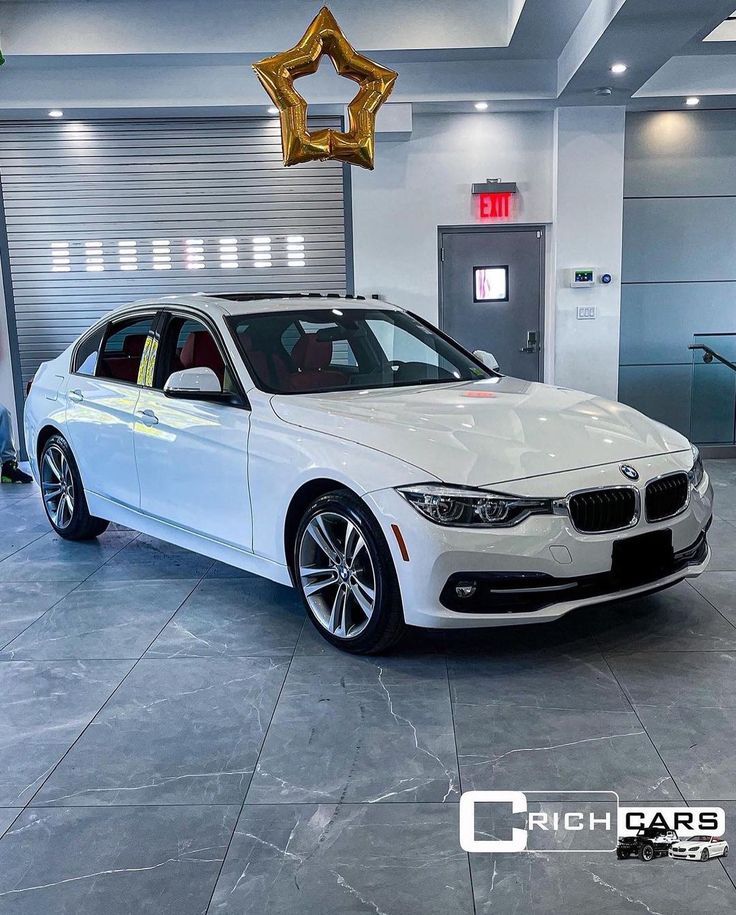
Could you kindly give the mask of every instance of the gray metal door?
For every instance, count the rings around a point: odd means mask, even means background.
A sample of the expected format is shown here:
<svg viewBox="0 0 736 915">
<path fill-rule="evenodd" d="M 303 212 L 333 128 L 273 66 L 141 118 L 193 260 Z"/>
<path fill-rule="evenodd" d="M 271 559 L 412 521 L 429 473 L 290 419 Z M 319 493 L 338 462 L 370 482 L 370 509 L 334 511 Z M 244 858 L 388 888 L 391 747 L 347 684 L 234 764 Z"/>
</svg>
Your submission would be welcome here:
<svg viewBox="0 0 736 915">
<path fill-rule="evenodd" d="M 54 357 L 107 310 L 138 298 L 174 293 L 245 291 L 343 291 L 352 284 L 346 251 L 343 165 L 336 161 L 313 163 L 289 169 L 282 167 L 278 118 L 203 118 L 189 119 L 34 122 L 4 122 L 0 134 L 0 162 L 19 348 L 24 384 L 42 361 Z M 337 126 L 338 119 L 314 119 L 321 126 Z"/>
<path fill-rule="evenodd" d="M 440 324 L 443 330 L 469 350 L 481 349 L 494 353 L 503 373 L 532 381 L 540 380 L 542 371 L 541 346 L 544 269 L 544 235 L 542 227 L 469 228 L 440 228 Z"/>
</svg>

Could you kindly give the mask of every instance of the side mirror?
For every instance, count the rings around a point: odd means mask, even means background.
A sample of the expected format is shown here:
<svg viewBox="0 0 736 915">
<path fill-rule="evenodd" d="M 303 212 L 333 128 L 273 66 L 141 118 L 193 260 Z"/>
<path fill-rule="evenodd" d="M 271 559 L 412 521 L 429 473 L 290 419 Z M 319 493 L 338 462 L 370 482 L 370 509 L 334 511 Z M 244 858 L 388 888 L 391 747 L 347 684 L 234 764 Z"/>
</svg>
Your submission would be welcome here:
<svg viewBox="0 0 736 915">
<path fill-rule="evenodd" d="M 484 366 L 492 371 L 498 371 L 499 365 L 493 354 L 482 350 L 477 350 L 472 353 L 476 359 L 481 362 Z"/>
<path fill-rule="evenodd" d="M 222 387 L 216 374 L 212 369 L 205 367 L 180 370 L 171 374 L 164 385 L 164 392 L 167 396 L 194 399 L 218 399 L 223 397 Z"/>
</svg>

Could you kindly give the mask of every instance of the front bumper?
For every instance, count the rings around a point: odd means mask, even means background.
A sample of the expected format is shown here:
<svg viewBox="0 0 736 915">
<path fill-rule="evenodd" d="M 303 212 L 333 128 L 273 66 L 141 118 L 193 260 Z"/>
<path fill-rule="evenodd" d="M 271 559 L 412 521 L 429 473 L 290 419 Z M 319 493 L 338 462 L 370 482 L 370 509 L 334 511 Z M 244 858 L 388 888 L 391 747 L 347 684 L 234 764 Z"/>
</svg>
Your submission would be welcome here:
<svg viewBox="0 0 736 915">
<path fill-rule="evenodd" d="M 707 474 L 698 488 L 692 490 L 688 508 L 671 519 L 649 524 L 644 518 L 627 530 L 606 534 L 580 534 L 564 515 L 535 515 L 508 529 L 465 529 L 439 526 L 422 517 L 393 489 L 376 491 L 363 496 L 382 525 L 394 559 L 407 624 L 429 628 L 462 628 L 513 625 L 554 620 L 576 608 L 649 593 L 702 573 L 710 561 L 710 552 L 704 536 L 713 514 L 712 489 Z M 679 558 L 677 566 L 629 584 L 611 578 L 613 546 L 616 541 L 655 531 L 671 531 L 673 552 Z M 499 491 L 535 497 L 557 498 L 575 490 L 618 484 L 621 477 L 617 464 L 581 471 L 565 472 L 497 487 Z M 479 580 L 494 581 L 499 575 L 519 579 L 522 587 L 507 591 L 508 600 L 493 587 L 493 598 L 464 612 L 445 606 L 448 582 L 476 573 Z M 679 453 L 636 461 L 642 494 L 648 480 L 670 472 L 689 469 L 689 453 Z M 399 528 L 409 559 L 405 560 L 393 527 Z M 539 582 L 547 589 L 540 600 Z"/>
<path fill-rule="evenodd" d="M 695 851 L 677 851 L 670 849 L 668 857 L 686 860 L 700 860 L 702 849 L 699 849 Z"/>
</svg>

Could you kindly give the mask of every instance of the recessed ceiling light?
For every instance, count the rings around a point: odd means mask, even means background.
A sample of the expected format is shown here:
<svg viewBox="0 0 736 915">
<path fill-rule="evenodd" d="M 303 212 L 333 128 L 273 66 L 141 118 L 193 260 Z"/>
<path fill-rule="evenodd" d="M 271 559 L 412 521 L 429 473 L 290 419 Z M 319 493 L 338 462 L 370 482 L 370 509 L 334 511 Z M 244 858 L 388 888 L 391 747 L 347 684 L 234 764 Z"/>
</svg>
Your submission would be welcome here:
<svg viewBox="0 0 736 915">
<path fill-rule="evenodd" d="M 620 63 L 614 63 L 610 68 L 611 73 L 618 75 L 622 74 L 627 71 L 628 68 L 626 64 L 618 62 Z"/>
<path fill-rule="evenodd" d="M 274 106 L 270 106 L 267 110 L 267 113 L 271 115 L 275 115 L 279 113 L 279 109 Z"/>
<path fill-rule="evenodd" d="M 475 103 L 474 104 L 475 109 L 479 111 L 483 111 L 487 110 L 488 106 L 488 103 L 484 101 L 480 101 Z"/>
<path fill-rule="evenodd" d="M 53 109 L 48 112 L 48 116 L 54 118 L 59 118 L 63 117 L 63 111 L 60 109 Z"/>
<path fill-rule="evenodd" d="M 699 105 L 701 100 L 699 97 L 692 96 L 685 99 L 685 104 L 692 107 Z"/>
</svg>

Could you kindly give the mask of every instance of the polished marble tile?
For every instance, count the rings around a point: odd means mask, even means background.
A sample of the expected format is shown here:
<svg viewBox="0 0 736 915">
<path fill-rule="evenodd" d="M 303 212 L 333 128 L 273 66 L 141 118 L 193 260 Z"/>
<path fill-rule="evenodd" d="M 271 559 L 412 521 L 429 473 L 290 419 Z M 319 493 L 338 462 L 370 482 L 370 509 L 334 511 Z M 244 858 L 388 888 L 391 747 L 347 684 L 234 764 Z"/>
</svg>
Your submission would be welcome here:
<svg viewBox="0 0 736 915">
<path fill-rule="evenodd" d="M 147 657 L 292 656 L 304 622 L 304 609 L 295 590 L 255 577 L 240 579 L 204 579 L 148 649 Z"/>
<path fill-rule="evenodd" d="M 652 652 L 627 654 L 611 654 L 609 661 L 616 676 L 633 703 L 667 707 L 674 706 L 736 708 L 736 651 L 722 652 L 709 652 L 687 651 L 683 652 Z"/>
<path fill-rule="evenodd" d="M 289 805 L 246 806 L 241 815 L 209 911 L 237 915 L 321 915 L 328 913 L 351 915 L 398 913 L 402 915 L 473 915 L 473 905 L 467 857 L 459 846 L 457 806 L 440 804 L 356 805 L 351 804 Z"/>
<path fill-rule="evenodd" d="M 454 717 L 462 790 L 610 790 L 631 798 L 648 799 L 679 797 L 677 791 L 650 741 L 644 728 L 632 711 L 553 710 L 506 705 L 491 706 L 459 703 L 454 706 Z"/>
<path fill-rule="evenodd" d="M 637 859 L 620 861 L 611 853 L 561 854 L 551 853 L 470 855 L 476 915 L 495 915 L 499 913 L 524 913 L 528 915 L 557 915 L 561 913 L 596 913 L 600 915 L 656 915 L 696 912 L 723 913 L 733 911 L 736 901 L 736 891 L 718 862 L 714 861 L 702 866 L 662 857 L 645 864 Z"/>
<path fill-rule="evenodd" d="M 603 657 L 599 651 L 576 654 L 546 650 L 534 652 L 505 652 L 487 658 L 452 656 L 448 659 L 450 683 L 454 702 L 481 706 L 494 705 L 507 705 L 554 709 L 629 710 L 629 703 Z"/>
<path fill-rule="evenodd" d="M 237 816 L 238 807 L 163 807 L 73 808 L 26 810 L 0 841 L 0 912 L 18 915 L 189 915 L 200 915 L 206 910 Z"/>
<path fill-rule="evenodd" d="M 736 800 L 736 716 L 732 707 L 712 708 L 685 706 L 664 707 L 637 703 L 636 710 L 642 722 L 683 796 L 688 800 L 711 800 L 715 799 Z M 707 676 L 707 672 L 700 671 L 700 675 Z"/>
<path fill-rule="evenodd" d="M 30 626 L 0 652 L 0 659 L 60 659 L 64 658 L 93 659 L 138 659 L 197 584 L 196 580 L 170 580 L 172 581 L 96 582 L 95 588 L 76 589 L 62 599 L 48 612 Z"/>
<path fill-rule="evenodd" d="M 77 583 L 88 577 L 107 562 L 128 543 L 134 538 L 134 532 L 107 532 L 100 537 L 89 541 L 73 542 L 65 540 L 52 533 L 47 534 L 0 562 L 0 581 L 72 581 Z"/>
<path fill-rule="evenodd" d="M 716 517 L 711 526 L 708 533 L 708 539 L 712 552 L 711 562 L 708 568 L 712 571 L 736 571 L 736 525 Z"/>
<path fill-rule="evenodd" d="M 139 535 L 123 549 L 110 561 L 96 571 L 89 581 L 114 580 L 175 579 L 201 578 L 213 565 L 213 560 L 198 554 L 145 535 Z"/>
<path fill-rule="evenodd" d="M 243 801 L 286 671 L 286 662 L 275 659 L 181 659 L 169 660 L 141 660 L 119 690 L 78 741 L 33 802 L 39 805 L 198 804 L 237 804 Z"/>
<path fill-rule="evenodd" d="M 595 621 L 597 642 L 603 653 L 645 651 L 711 650 L 718 651 L 736 649 L 736 629 L 687 582 L 682 582 L 665 591 L 629 601 L 589 609 L 591 621 Z"/>
<path fill-rule="evenodd" d="M 48 662 L 4 661 L 0 666 L 0 806 L 14 806 L 27 804 L 45 779 L 121 682 L 132 666 L 132 662 L 108 661 L 70 661 Z"/>
<path fill-rule="evenodd" d="M 328 665 L 323 657 L 299 657 L 292 662 L 247 798 L 249 803 L 279 803 L 333 800 L 347 802 L 458 801 L 458 776 L 445 659 L 376 659 L 343 655 L 331 657 Z"/>
<path fill-rule="evenodd" d="M 709 570 L 699 578 L 692 581 L 692 586 L 713 606 L 736 627 L 736 572 L 718 571 Z"/>
<path fill-rule="evenodd" d="M 70 592 L 75 586 L 74 582 L 0 582 L 0 648 L 7 644 Z"/>
<path fill-rule="evenodd" d="M 0 838 L 4 834 L 14 821 L 22 812 L 22 808 L 16 808 L 0 807 Z"/>
</svg>

